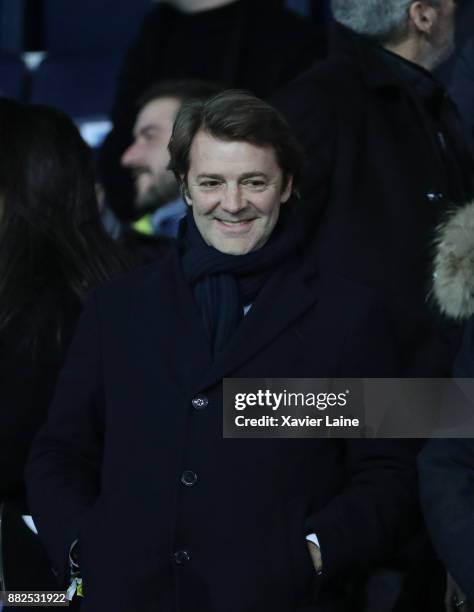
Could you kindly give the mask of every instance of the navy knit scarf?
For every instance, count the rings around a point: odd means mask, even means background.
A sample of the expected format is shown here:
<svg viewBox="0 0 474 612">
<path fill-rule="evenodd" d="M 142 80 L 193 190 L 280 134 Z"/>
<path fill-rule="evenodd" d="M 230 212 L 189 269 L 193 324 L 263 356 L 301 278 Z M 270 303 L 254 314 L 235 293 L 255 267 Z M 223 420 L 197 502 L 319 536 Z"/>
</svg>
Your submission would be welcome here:
<svg viewBox="0 0 474 612">
<path fill-rule="evenodd" d="M 214 355 L 220 353 L 227 345 L 243 317 L 243 308 L 254 301 L 257 295 L 269 278 L 281 264 L 294 256 L 301 232 L 297 228 L 301 225 L 295 221 L 293 212 L 287 204 L 282 211 L 278 222 L 268 241 L 259 249 L 244 255 L 231 255 L 223 253 L 205 243 L 195 224 L 191 208 L 180 226 L 180 239 L 181 263 L 184 277 L 192 289 L 206 328 Z"/>
</svg>

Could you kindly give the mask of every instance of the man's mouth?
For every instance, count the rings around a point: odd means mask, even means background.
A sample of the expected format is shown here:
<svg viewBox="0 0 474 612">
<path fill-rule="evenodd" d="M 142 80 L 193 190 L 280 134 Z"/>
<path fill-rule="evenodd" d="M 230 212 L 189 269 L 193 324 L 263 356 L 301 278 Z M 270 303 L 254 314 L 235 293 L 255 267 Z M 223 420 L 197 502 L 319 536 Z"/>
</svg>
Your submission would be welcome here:
<svg viewBox="0 0 474 612">
<path fill-rule="evenodd" d="M 214 218 L 220 228 L 226 230 L 234 232 L 247 231 L 251 226 L 255 218 L 241 219 L 237 219 L 233 220 Z"/>
<path fill-rule="evenodd" d="M 236 225 L 247 224 L 253 221 L 255 218 L 240 219 L 236 219 L 232 220 L 216 218 L 216 220 L 225 225 L 231 225 L 229 226 Z"/>
</svg>

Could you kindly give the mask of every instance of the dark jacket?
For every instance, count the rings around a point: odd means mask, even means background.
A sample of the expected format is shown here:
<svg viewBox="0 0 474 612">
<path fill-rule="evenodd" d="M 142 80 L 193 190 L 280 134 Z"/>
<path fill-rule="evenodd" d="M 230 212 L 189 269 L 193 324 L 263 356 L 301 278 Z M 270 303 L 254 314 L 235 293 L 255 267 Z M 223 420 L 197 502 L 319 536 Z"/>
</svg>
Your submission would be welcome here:
<svg viewBox="0 0 474 612">
<path fill-rule="evenodd" d="M 474 153 L 474 36 L 471 36 L 466 42 L 459 54 L 458 54 L 454 63 L 453 70 L 450 82 L 450 92 L 459 109 L 464 120 L 467 131 L 472 152 Z M 474 14 L 472 17 L 474 21 Z"/>
<path fill-rule="evenodd" d="M 296 270 L 287 266 L 274 275 L 258 297 L 221 357 L 213 360 L 199 311 L 181 273 L 177 255 L 173 252 L 166 260 L 98 290 L 89 298 L 58 387 L 48 422 L 36 441 L 28 471 L 29 497 L 41 536 L 64 581 L 70 542 L 79 537 L 79 556 L 85 591 L 84 612 L 139 610 L 229 612 L 287 612 L 291 610 L 336 610 L 344 591 L 344 581 L 389 554 L 409 531 L 416 503 L 412 453 L 399 441 L 375 440 L 222 439 L 222 378 L 270 377 L 387 376 L 397 374 L 397 361 L 384 311 L 371 290 L 348 282 L 320 278 L 312 265 Z M 323 577 L 317 578 L 306 548 L 305 534 L 314 531 L 319 537 L 323 558 Z"/>
<path fill-rule="evenodd" d="M 407 370 L 418 375 L 447 373 L 454 349 L 441 342 L 433 343 L 434 314 L 429 309 L 426 298 L 430 288 L 433 231 L 442 214 L 453 203 L 462 203 L 472 195 L 472 164 L 465 145 L 455 129 L 444 136 L 449 152 L 449 173 L 443 151 L 438 142 L 436 120 L 427 111 L 427 107 L 397 69 L 396 61 L 380 48 L 346 29 L 339 26 L 336 47 L 330 59 L 317 65 L 291 85 L 275 99 L 275 104 L 285 112 L 306 149 L 307 161 L 302 192 L 310 215 L 321 220 L 314 238 L 316 259 L 322 270 L 332 271 L 382 289 L 390 304 Z M 432 103 L 441 105 L 453 124 L 454 109 L 440 89 Z"/>
<path fill-rule="evenodd" d="M 119 245 L 128 255 L 133 267 L 143 266 L 155 262 L 164 256 L 170 249 L 174 241 L 173 239 L 162 236 L 154 235 L 148 235 L 140 232 L 129 226 L 125 226 L 118 241 Z"/>
<path fill-rule="evenodd" d="M 204 79 L 219 83 L 224 87 L 237 87 L 247 89 L 261 97 L 267 97 L 306 69 L 319 57 L 325 53 L 325 32 L 285 7 L 281 0 L 239 0 L 226 6 L 196 13 L 185 14 L 162 2 L 151 9 L 125 56 L 118 80 L 116 94 L 111 116 L 114 126 L 101 151 L 100 162 L 102 178 L 105 184 L 109 203 L 119 217 L 127 221 L 133 214 L 133 186 L 129 171 L 120 167 L 119 159 L 131 142 L 133 126 L 137 111 L 137 100 L 152 84 L 165 79 Z"/>
<path fill-rule="evenodd" d="M 474 577 L 472 560 L 474 545 L 474 440 L 470 439 L 430 440 L 419 458 L 421 498 L 425 517 L 436 550 L 454 579 L 469 598 L 474 603 Z M 434 294 L 439 307 L 446 316 L 467 320 L 461 349 L 456 360 L 453 374 L 457 378 L 474 378 L 474 262 L 472 256 L 474 245 L 474 202 L 454 213 L 439 230 L 435 264 Z M 473 410 L 474 398 L 469 396 L 468 408 Z"/>
</svg>

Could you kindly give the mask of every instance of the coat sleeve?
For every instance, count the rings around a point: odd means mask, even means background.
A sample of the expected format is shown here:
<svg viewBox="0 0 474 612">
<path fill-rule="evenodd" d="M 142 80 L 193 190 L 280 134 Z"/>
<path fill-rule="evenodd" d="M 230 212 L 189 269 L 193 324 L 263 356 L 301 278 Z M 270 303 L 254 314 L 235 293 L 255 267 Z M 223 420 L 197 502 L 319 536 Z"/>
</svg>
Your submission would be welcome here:
<svg viewBox="0 0 474 612">
<path fill-rule="evenodd" d="M 323 567 L 323 577 L 329 580 L 335 577 L 363 571 L 381 563 L 390 561 L 414 533 L 420 519 L 417 485 L 416 456 L 421 442 L 417 440 L 389 439 L 354 439 L 344 439 L 346 481 L 341 490 L 324 508 L 307 518 L 305 526 L 308 532 L 316 533 L 320 542 Z M 365 313 L 349 334 L 344 353 L 340 375 L 352 378 L 395 377 L 399 368 L 393 333 L 383 305 L 374 300 L 372 306 L 363 309 Z"/>
<path fill-rule="evenodd" d="M 76 538 L 82 521 L 98 496 L 100 484 L 100 470 L 103 442 L 103 413 L 104 407 L 101 377 L 101 361 L 98 318 L 95 295 L 91 294 L 86 303 L 64 367 L 60 375 L 55 395 L 46 424 L 42 428 L 34 441 L 26 471 L 28 502 L 39 533 L 62 583 L 66 582 L 68 567 L 68 552 L 72 543 Z"/>
<path fill-rule="evenodd" d="M 474 548 L 474 439 L 437 439 L 429 442 L 420 455 L 419 460 L 420 485 L 422 506 L 428 529 L 435 548 L 454 579 L 468 596 L 474 602 L 474 579 L 472 571 L 472 552 Z"/>
</svg>

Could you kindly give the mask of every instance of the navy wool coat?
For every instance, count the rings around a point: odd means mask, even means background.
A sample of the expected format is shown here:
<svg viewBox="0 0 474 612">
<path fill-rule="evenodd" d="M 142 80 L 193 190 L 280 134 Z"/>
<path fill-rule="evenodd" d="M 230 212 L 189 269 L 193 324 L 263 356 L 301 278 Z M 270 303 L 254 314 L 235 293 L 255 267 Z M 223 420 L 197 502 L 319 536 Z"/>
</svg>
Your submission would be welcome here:
<svg viewBox="0 0 474 612">
<path fill-rule="evenodd" d="M 310 266 L 286 266 L 276 273 L 261 292 L 220 358 L 213 359 L 197 306 L 182 275 L 176 251 L 164 260 L 91 293 L 61 377 L 48 421 L 36 440 L 27 472 L 30 504 L 42 537 L 62 582 L 67 583 L 68 552 L 72 541 L 79 538 L 79 557 L 85 592 L 82 612 L 129 611 L 283 612 L 336 610 L 346 578 L 386 557 L 409 531 L 417 507 L 413 454 L 399 442 L 383 440 L 222 439 L 222 377 L 274 377 L 395 376 L 398 368 L 389 325 L 373 291 L 346 281 L 324 279 Z M 304 537 L 314 531 L 320 539 L 323 562 L 323 576 L 316 576 Z"/>
</svg>

